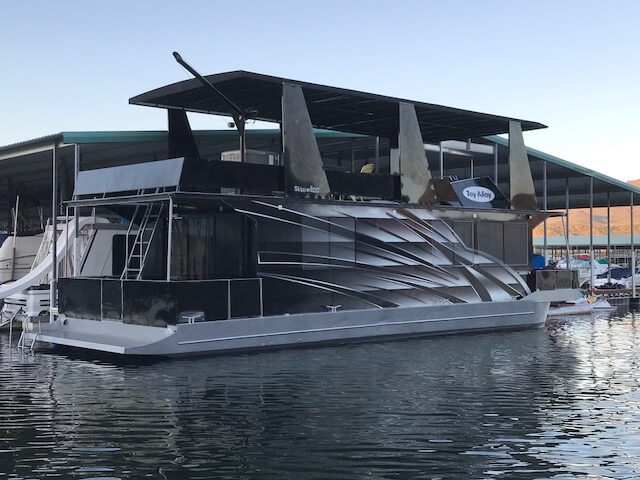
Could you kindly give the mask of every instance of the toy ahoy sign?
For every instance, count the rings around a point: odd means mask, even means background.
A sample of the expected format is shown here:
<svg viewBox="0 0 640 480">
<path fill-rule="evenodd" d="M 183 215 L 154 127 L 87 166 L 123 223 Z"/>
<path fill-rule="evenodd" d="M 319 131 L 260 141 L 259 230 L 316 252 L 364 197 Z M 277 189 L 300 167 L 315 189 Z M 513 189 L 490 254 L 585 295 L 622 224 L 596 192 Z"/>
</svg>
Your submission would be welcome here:
<svg viewBox="0 0 640 480">
<path fill-rule="evenodd" d="M 465 188 L 462 192 L 465 198 L 477 202 L 491 202 L 495 197 L 494 192 L 487 188 L 480 186 L 470 186 Z"/>
</svg>

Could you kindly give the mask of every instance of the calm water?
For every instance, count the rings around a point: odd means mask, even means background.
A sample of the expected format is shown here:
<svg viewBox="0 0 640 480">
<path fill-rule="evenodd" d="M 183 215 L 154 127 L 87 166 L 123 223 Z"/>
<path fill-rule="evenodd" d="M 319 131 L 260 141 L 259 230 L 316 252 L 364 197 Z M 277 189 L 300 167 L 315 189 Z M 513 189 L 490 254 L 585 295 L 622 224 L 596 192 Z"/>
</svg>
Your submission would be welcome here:
<svg viewBox="0 0 640 480">
<path fill-rule="evenodd" d="M 157 478 L 161 479 L 374 478 L 532 479 L 537 478 L 640 479 L 640 327 L 631 313 L 550 320 L 545 329 L 260 353 L 193 360 L 173 360 L 141 364 L 115 365 L 99 360 L 42 352 L 28 358 L 9 353 L 7 332 L 0 333 L 0 478 Z"/>
</svg>

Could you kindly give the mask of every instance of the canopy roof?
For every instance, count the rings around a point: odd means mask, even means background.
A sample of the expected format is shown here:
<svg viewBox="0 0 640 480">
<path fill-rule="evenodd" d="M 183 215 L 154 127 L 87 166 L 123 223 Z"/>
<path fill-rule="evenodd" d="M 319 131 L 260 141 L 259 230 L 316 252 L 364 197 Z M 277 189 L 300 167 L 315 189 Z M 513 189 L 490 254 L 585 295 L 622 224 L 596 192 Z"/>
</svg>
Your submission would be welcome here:
<svg viewBox="0 0 640 480">
<path fill-rule="evenodd" d="M 251 119 L 275 122 L 281 122 L 281 89 L 283 82 L 302 86 L 313 127 L 363 134 L 375 137 L 391 137 L 397 128 L 399 102 L 414 103 L 424 141 L 435 141 L 467 138 L 508 132 L 508 121 L 513 120 L 520 122 L 524 131 L 546 127 L 539 123 L 380 95 L 304 82 L 243 71 L 233 71 L 206 76 L 207 80 L 248 113 Z M 131 104 L 177 109 L 226 116 L 231 116 L 232 112 L 225 102 L 216 96 L 196 78 L 158 88 L 129 99 Z"/>
</svg>

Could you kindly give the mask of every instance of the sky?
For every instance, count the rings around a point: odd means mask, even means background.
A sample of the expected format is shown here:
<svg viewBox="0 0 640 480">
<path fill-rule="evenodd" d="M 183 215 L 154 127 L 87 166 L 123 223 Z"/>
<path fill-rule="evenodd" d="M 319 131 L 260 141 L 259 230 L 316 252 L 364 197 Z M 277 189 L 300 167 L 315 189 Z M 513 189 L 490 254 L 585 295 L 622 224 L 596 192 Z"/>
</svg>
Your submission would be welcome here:
<svg viewBox="0 0 640 480">
<path fill-rule="evenodd" d="M 123 130 L 166 130 L 166 112 L 155 108 L 128 105 L 129 98 L 146 91 L 191 77 L 170 55 L 175 50 L 204 75 L 238 69 L 541 122 L 550 128 L 524 133 L 527 145 L 625 181 L 640 178 L 640 150 L 637 144 L 640 108 L 640 1 L 538 0 L 531 2 L 499 0 L 467 1 L 279 1 L 137 1 L 0 0 L 0 146 L 63 131 Z M 190 115 L 192 128 L 225 128 L 228 119 L 196 114 Z"/>
</svg>

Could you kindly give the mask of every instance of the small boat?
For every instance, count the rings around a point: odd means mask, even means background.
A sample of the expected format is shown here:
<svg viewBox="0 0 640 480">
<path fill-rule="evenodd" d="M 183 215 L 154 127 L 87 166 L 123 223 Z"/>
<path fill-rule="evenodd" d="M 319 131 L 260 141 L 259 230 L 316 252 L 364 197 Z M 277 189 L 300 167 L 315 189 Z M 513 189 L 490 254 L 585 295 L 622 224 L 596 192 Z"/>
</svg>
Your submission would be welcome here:
<svg viewBox="0 0 640 480">
<path fill-rule="evenodd" d="M 614 305 L 611 305 L 608 300 L 604 297 L 596 297 L 594 301 L 592 303 L 594 310 L 603 311 L 610 311 L 617 310 L 618 307 Z"/>
<path fill-rule="evenodd" d="M 547 317 L 553 316 L 576 315 L 589 314 L 593 312 L 594 308 L 594 303 L 590 303 L 587 299 L 582 298 L 574 302 L 552 302 L 548 311 Z"/>
</svg>

